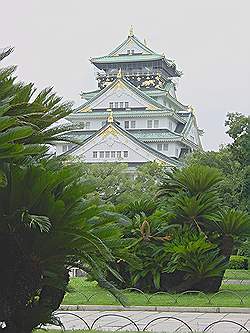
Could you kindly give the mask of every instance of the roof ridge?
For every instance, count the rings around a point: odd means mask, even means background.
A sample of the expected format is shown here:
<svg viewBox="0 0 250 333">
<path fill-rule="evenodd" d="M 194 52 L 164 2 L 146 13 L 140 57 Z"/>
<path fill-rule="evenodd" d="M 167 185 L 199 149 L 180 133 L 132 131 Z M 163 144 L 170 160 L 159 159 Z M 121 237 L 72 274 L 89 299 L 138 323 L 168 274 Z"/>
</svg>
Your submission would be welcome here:
<svg viewBox="0 0 250 333">
<path fill-rule="evenodd" d="M 152 50 L 147 46 L 142 43 L 135 35 L 131 35 L 133 36 L 128 36 L 125 40 L 112 51 L 107 55 L 110 56 L 114 56 L 119 50 L 121 48 L 125 45 L 131 40 L 135 42 L 137 45 L 150 54 L 158 54 Z"/>
</svg>

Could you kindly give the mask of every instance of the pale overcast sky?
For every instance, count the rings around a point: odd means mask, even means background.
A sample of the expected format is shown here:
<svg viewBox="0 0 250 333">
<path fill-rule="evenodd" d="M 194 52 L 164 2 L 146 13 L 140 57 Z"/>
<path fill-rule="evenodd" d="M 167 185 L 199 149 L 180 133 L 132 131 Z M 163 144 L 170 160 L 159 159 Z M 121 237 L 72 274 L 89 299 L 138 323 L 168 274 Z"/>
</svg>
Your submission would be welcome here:
<svg viewBox="0 0 250 333">
<path fill-rule="evenodd" d="M 160 53 L 164 52 L 167 58 L 174 59 L 177 65 L 184 73 L 180 80 L 177 92 L 180 102 L 195 105 L 199 127 L 204 129 L 203 144 L 205 149 L 218 149 L 219 145 L 228 141 L 224 125 L 226 113 L 234 111 L 248 114 L 250 109 L 250 0 L 143 0 L 94 0 L 0 0 L 0 47 L 15 46 L 15 51 L 4 64 L 18 64 L 18 75 L 21 80 L 34 82 L 38 89 L 53 85 L 55 90 L 66 99 L 73 100 L 78 106 L 81 101 L 78 94 L 82 91 L 93 90 L 97 87 L 92 66 L 89 61 L 90 57 L 105 55 L 125 39 L 130 25 L 134 26 L 135 35 L 142 40 L 146 38 L 149 47 Z"/>
</svg>

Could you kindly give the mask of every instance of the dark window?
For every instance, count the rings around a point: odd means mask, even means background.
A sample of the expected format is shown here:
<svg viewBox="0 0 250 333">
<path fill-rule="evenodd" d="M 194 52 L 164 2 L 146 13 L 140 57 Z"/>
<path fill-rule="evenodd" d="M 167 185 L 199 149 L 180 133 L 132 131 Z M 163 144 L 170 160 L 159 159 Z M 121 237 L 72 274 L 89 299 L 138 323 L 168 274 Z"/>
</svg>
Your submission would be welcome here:
<svg viewBox="0 0 250 333">
<path fill-rule="evenodd" d="M 125 121 L 124 124 L 125 129 L 129 128 L 129 121 Z"/>
<path fill-rule="evenodd" d="M 147 128 L 152 128 L 152 120 L 147 120 Z"/>
<path fill-rule="evenodd" d="M 129 107 L 129 103 L 127 102 L 125 102 L 125 108 L 128 108 Z"/>
<path fill-rule="evenodd" d="M 132 125 L 129 127 L 134 128 L 136 127 L 136 121 L 132 120 L 130 125 Z"/>
<path fill-rule="evenodd" d="M 168 147 L 169 147 L 168 143 L 164 143 L 163 145 L 163 149 L 164 151 L 168 151 Z"/>
<path fill-rule="evenodd" d="M 93 158 L 97 158 L 97 151 L 94 151 L 93 154 Z"/>
<path fill-rule="evenodd" d="M 104 158 L 104 151 L 100 151 L 99 155 L 100 153 L 99 157 L 101 158 Z"/>
<path fill-rule="evenodd" d="M 157 145 L 157 149 L 158 151 L 162 151 L 163 147 L 162 143 L 158 143 Z"/>
<path fill-rule="evenodd" d="M 159 120 L 154 120 L 154 128 L 158 128 L 159 126 Z"/>
<path fill-rule="evenodd" d="M 119 108 L 118 107 L 118 102 L 115 102 L 115 109 Z"/>
<path fill-rule="evenodd" d="M 62 152 L 67 152 L 68 150 L 68 145 L 63 145 L 62 148 Z"/>
<path fill-rule="evenodd" d="M 124 154 L 124 158 L 127 158 L 128 156 L 128 151 L 124 151 L 123 154 Z"/>
</svg>

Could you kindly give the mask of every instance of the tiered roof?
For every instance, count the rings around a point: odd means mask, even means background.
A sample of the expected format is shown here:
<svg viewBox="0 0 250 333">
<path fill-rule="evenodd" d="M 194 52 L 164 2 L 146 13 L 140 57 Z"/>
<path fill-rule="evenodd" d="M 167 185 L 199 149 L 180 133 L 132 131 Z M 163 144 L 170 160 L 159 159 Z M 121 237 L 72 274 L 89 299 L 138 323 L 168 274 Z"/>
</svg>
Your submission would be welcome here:
<svg viewBox="0 0 250 333">
<path fill-rule="evenodd" d="M 141 42 L 134 34 L 133 30 L 131 28 L 128 37 L 117 47 L 111 52 L 107 55 L 99 57 L 91 58 L 90 60 L 97 68 L 99 64 L 114 63 L 139 62 L 145 62 L 149 61 L 162 60 L 166 65 L 169 69 L 171 76 L 176 76 L 178 77 L 182 75 L 181 71 L 177 70 L 176 66 L 173 60 L 167 59 L 164 54 L 160 54 L 153 51 L 146 45 Z M 133 53 L 127 54 L 127 50 L 133 50 Z"/>
</svg>

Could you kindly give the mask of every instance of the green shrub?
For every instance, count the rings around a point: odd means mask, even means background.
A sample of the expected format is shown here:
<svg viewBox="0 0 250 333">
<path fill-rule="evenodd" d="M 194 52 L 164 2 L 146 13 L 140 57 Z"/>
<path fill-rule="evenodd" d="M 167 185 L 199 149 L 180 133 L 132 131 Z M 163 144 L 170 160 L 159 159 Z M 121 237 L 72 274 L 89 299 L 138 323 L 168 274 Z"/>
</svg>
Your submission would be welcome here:
<svg viewBox="0 0 250 333">
<path fill-rule="evenodd" d="M 232 269 L 243 269 L 247 270 L 248 268 L 248 258 L 243 256 L 239 256 L 233 255 L 230 257 L 229 268 Z"/>
</svg>

